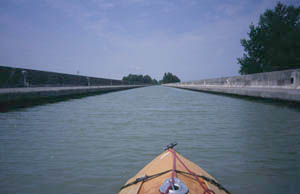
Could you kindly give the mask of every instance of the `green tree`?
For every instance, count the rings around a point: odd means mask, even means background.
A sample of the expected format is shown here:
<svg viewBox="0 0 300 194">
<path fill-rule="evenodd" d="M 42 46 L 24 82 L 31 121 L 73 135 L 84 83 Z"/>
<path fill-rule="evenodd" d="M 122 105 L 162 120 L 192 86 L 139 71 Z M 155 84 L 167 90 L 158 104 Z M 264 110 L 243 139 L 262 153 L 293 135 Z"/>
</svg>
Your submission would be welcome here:
<svg viewBox="0 0 300 194">
<path fill-rule="evenodd" d="M 152 83 L 152 79 L 149 75 L 145 75 L 144 77 L 143 75 L 143 82 L 146 84 L 151 84 Z"/>
<path fill-rule="evenodd" d="M 158 83 L 159 82 L 155 79 L 152 79 L 152 83 L 153 85 L 157 85 Z"/>
<path fill-rule="evenodd" d="M 167 72 L 169 73 L 164 73 L 163 79 L 161 81 L 160 79 L 160 84 L 173 83 L 180 82 L 180 80 L 177 76 L 172 74 L 173 73 Z"/>
<path fill-rule="evenodd" d="M 240 74 L 247 74 L 280 70 L 300 68 L 300 7 L 286 6 L 279 2 L 273 10 L 268 9 L 261 15 L 257 26 L 250 24 L 249 40 L 242 39 L 241 44 L 244 48 L 245 52 L 242 57 L 237 59 L 239 64 L 241 65 L 239 70 Z"/>
<path fill-rule="evenodd" d="M 144 75 L 129 74 L 128 76 L 125 76 L 121 79 L 124 81 L 130 82 L 128 83 L 130 84 L 157 84 L 157 81 L 154 79 L 152 80 L 151 76 L 147 75 L 142 76 Z"/>
</svg>

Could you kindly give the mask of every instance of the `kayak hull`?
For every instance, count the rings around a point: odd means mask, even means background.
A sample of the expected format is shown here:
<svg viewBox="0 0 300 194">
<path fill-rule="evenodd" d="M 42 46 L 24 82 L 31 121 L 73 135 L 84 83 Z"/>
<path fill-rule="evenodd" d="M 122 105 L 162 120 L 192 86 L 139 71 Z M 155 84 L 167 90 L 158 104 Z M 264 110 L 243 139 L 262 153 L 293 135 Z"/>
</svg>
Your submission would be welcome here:
<svg viewBox="0 0 300 194">
<path fill-rule="evenodd" d="M 207 190 L 214 191 L 210 193 L 221 194 L 227 193 L 213 184 L 201 178 L 198 178 L 190 174 L 189 170 L 197 175 L 206 177 L 217 182 L 214 178 L 201 168 L 197 165 L 184 157 L 177 152 L 173 149 L 166 150 L 149 163 L 133 177 L 128 180 L 125 185 L 133 182 L 138 178 L 158 174 L 163 172 L 168 171 L 168 172 L 157 177 L 153 178 L 149 180 L 141 181 L 122 189 L 119 194 L 145 194 L 143 193 L 152 194 L 157 194 L 163 182 L 172 176 L 172 170 L 175 166 L 176 171 L 174 174 L 176 178 L 180 179 L 187 186 L 189 190 L 189 194 L 198 193 L 204 193 L 205 191 L 203 185 Z M 178 173 L 178 171 L 184 172 L 186 173 Z M 174 152 L 175 154 L 176 157 L 174 157 Z"/>
</svg>

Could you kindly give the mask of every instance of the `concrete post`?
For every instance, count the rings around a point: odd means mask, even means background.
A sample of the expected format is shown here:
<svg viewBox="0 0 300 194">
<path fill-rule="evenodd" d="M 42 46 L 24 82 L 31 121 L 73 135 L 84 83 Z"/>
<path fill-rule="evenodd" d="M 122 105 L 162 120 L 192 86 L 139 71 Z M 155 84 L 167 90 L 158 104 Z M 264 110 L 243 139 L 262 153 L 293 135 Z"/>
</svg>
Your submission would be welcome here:
<svg viewBox="0 0 300 194">
<path fill-rule="evenodd" d="M 87 79 L 88 86 L 90 86 L 90 78 L 88 77 L 86 77 Z"/>
<path fill-rule="evenodd" d="M 300 86 L 300 72 L 296 71 L 295 71 L 291 73 L 291 83 L 294 88 L 296 88 Z"/>
<path fill-rule="evenodd" d="M 27 71 L 23 70 L 22 69 L 23 79 L 23 83 L 24 87 L 28 87 L 29 85 L 30 84 L 26 81 L 26 77 Z"/>
</svg>

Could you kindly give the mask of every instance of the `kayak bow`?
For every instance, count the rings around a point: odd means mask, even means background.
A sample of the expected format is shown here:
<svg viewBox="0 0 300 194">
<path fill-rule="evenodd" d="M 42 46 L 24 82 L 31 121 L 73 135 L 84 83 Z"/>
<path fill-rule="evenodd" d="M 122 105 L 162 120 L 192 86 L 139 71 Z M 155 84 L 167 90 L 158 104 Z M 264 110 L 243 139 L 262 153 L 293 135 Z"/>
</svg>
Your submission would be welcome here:
<svg viewBox="0 0 300 194">
<path fill-rule="evenodd" d="M 174 148 L 177 144 L 173 143 L 168 145 L 164 152 L 159 155 L 152 161 L 148 164 L 133 177 L 127 181 L 125 185 L 121 189 L 119 194 L 143 194 L 145 193 L 150 194 L 154 193 L 167 194 L 184 194 L 188 193 L 191 194 L 195 193 L 208 194 L 229 194 L 229 192 L 221 185 L 210 175 L 201 168 L 178 153 Z"/>
</svg>

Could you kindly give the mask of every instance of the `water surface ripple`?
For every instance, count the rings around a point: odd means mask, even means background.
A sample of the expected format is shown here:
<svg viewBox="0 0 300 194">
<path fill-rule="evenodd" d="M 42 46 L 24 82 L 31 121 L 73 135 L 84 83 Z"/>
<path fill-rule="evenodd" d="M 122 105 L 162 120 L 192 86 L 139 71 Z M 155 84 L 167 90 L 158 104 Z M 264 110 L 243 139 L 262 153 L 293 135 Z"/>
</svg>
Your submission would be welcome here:
<svg viewBox="0 0 300 194">
<path fill-rule="evenodd" d="M 185 156 L 199 165 L 211 174 L 227 188 L 234 193 L 299 193 L 300 167 L 300 111 L 289 107 L 274 104 L 176 89 L 156 86 L 105 94 L 27 108 L 0 114 L 0 193 L 99 193 L 117 193 L 124 182 L 161 152 L 167 143 L 174 141 L 179 143 L 177 150 Z"/>
</svg>

